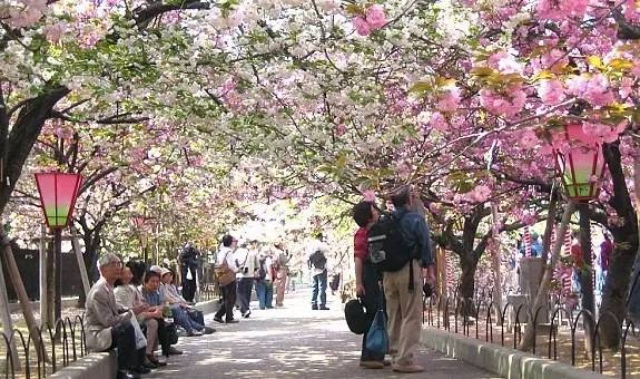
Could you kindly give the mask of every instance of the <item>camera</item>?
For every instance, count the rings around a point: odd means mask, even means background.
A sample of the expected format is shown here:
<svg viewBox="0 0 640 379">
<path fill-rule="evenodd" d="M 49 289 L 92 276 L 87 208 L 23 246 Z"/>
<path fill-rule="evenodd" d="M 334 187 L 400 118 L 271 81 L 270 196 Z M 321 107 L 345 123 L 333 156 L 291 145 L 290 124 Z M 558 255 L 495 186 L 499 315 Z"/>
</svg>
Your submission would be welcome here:
<svg viewBox="0 0 640 379">
<path fill-rule="evenodd" d="M 382 243 L 378 244 L 372 244 L 370 247 L 370 253 L 369 258 L 372 263 L 376 264 L 381 262 L 385 260 L 386 258 L 386 253 L 383 249 Z"/>
<path fill-rule="evenodd" d="M 248 267 L 244 267 L 242 270 L 242 271 L 244 275 L 248 274 L 249 270 Z"/>
</svg>

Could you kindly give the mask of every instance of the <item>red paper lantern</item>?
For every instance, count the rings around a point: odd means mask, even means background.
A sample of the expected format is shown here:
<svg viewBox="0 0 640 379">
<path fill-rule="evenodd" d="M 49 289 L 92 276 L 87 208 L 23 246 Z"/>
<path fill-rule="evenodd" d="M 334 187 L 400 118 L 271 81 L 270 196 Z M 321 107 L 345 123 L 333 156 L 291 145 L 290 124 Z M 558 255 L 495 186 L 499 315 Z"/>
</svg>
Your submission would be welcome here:
<svg viewBox="0 0 640 379">
<path fill-rule="evenodd" d="M 49 228 L 53 229 L 66 227 L 71 219 L 73 211 L 81 184 L 82 178 L 80 174 L 70 173 L 53 172 L 49 173 L 36 173 L 35 177 L 42 207 L 46 222 Z"/>
<path fill-rule="evenodd" d="M 606 163 L 603 156 L 601 143 L 595 137 L 585 134 L 581 123 L 576 122 L 565 125 L 562 133 L 556 136 L 554 143 L 554 152 L 557 170 L 562 180 L 563 186 L 568 197 L 576 201 L 588 201 L 597 197 L 599 190 L 599 182 L 603 175 Z"/>
</svg>

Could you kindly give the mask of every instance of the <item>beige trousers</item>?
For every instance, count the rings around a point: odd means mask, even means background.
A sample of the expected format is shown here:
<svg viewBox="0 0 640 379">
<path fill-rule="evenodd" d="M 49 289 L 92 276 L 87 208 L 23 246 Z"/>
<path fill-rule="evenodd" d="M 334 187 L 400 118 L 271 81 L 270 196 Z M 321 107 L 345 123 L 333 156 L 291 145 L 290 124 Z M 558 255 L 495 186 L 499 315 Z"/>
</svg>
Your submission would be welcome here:
<svg viewBox="0 0 640 379">
<path fill-rule="evenodd" d="M 147 341 L 146 354 L 153 355 L 155 350 L 157 347 L 159 341 L 158 336 L 158 323 L 156 319 L 146 319 L 145 322 L 147 330 L 146 337 L 147 337 Z"/>
<path fill-rule="evenodd" d="M 276 296 L 276 306 L 283 306 L 283 303 L 285 294 L 287 278 L 287 269 L 280 269 L 277 273 L 276 280 L 274 284 L 275 288 Z"/>
<path fill-rule="evenodd" d="M 401 366 L 408 366 L 414 364 L 414 353 L 419 346 L 422 327 L 422 276 L 421 269 L 417 261 L 413 261 L 412 264 L 408 263 L 400 270 L 396 272 L 385 272 L 383 279 L 388 317 L 388 329 L 390 341 L 390 353 L 395 364 Z M 414 271 L 414 284 L 415 290 L 411 292 L 408 291 L 410 275 L 409 271 L 412 266 Z"/>
</svg>

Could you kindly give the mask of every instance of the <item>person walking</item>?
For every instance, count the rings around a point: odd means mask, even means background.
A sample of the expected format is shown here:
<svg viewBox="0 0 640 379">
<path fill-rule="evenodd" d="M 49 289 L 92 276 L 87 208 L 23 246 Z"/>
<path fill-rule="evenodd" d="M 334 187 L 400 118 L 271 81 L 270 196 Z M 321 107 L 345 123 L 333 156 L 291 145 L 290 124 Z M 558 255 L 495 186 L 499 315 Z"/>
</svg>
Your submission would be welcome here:
<svg viewBox="0 0 640 379">
<path fill-rule="evenodd" d="M 422 291 L 424 278 L 431 285 L 435 284 L 434 264 L 428 227 L 424 216 L 413 210 L 414 202 L 414 196 L 410 186 L 403 186 L 391 197 L 395 210 L 391 216 L 397 221 L 404 244 L 403 248 L 409 249 L 411 259 L 398 271 L 384 273 L 383 283 L 389 320 L 390 353 L 393 359 L 393 371 L 407 373 L 424 372 L 424 367 L 417 365 L 414 360 L 414 354 L 419 345 L 422 327 L 422 314 L 423 310 Z"/>
<path fill-rule="evenodd" d="M 288 273 L 288 266 L 289 256 L 284 250 L 282 243 L 278 243 L 274 244 L 273 254 L 274 260 L 274 268 L 276 276 L 274 284 L 276 295 L 276 307 L 284 307 L 284 298 L 286 290 L 287 279 Z"/>
<path fill-rule="evenodd" d="M 236 323 L 239 321 L 234 318 L 233 312 L 236 301 L 236 280 L 220 288 L 222 295 L 222 303 L 218 311 L 214 317 L 214 321 L 221 323 Z M 237 246 L 237 240 L 230 235 L 225 235 L 222 240 L 222 246 L 217 256 L 216 265 L 221 266 L 226 262 L 227 267 L 231 270 L 237 272 L 238 270 L 234 254 Z M 223 315 L 225 318 L 223 321 Z"/>
<path fill-rule="evenodd" d="M 237 300 L 242 317 L 249 318 L 251 314 L 250 306 L 251 296 L 257 268 L 257 262 L 256 241 L 252 241 L 248 244 L 243 244 L 235 253 L 235 260 L 238 266 L 238 271 L 236 275 L 237 281 Z"/>
<path fill-rule="evenodd" d="M 317 233 L 316 238 L 308 242 L 306 247 L 308 267 L 313 273 L 313 282 L 312 305 L 312 310 L 329 310 L 326 304 L 327 276 L 327 256 L 329 252 L 328 246 L 322 241 L 323 237 L 322 233 Z M 320 303 L 318 306 L 318 297 L 320 299 Z"/>
</svg>

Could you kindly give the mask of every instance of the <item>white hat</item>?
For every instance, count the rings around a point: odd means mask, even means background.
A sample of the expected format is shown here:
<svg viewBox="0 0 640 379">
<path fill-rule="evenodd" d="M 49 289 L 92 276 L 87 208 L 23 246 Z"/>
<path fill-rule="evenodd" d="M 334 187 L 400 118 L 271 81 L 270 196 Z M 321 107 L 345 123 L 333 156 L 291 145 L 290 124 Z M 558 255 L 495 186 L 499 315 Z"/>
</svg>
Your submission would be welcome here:
<svg viewBox="0 0 640 379">
<path fill-rule="evenodd" d="M 161 268 L 160 274 L 161 276 L 162 277 L 167 274 L 172 273 L 172 271 L 166 268 Z"/>
<path fill-rule="evenodd" d="M 149 269 L 149 271 L 152 271 L 157 273 L 161 275 L 162 275 L 162 268 L 160 266 L 156 265 L 152 265 Z"/>
</svg>

